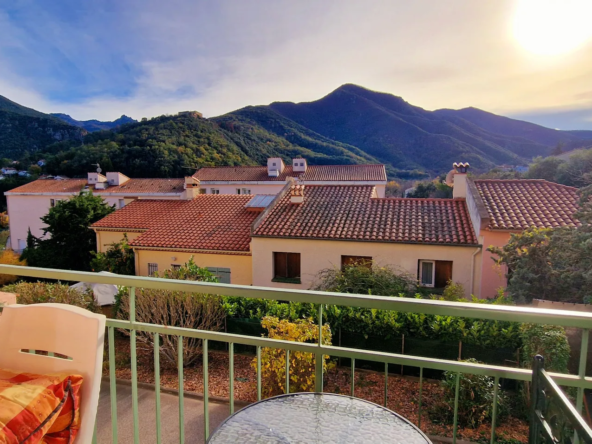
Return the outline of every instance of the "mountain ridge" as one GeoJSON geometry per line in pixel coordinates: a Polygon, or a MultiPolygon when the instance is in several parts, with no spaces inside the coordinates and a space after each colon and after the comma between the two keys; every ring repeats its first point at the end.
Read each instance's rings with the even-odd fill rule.
{"type": "Polygon", "coordinates": [[[52,113],[51,115],[71,125],[83,128],[89,132],[114,129],[126,123],[137,123],[137,120],[127,116],[123,115],[119,118],[113,121],[100,121],[95,119],[84,121],[79,121],[71,117],[70,115],[62,113],[52,113]]]}

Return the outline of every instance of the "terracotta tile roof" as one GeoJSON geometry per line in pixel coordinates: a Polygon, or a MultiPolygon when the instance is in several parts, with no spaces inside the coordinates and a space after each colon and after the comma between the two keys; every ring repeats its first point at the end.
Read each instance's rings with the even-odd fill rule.
{"type": "Polygon", "coordinates": [[[578,198],[576,194],[576,188],[566,186],[542,180],[501,180],[489,179],[487,180],[475,180],[474,183],[489,214],[490,218],[489,229],[494,230],[523,230],[530,227],[550,228],[564,226],[575,226],[580,224],[572,215],[578,210],[578,198]]]}
{"type": "Polygon", "coordinates": [[[372,198],[373,186],[315,186],[307,185],[304,190],[304,202],[300,204],[290,204],[290,193],[286,193],[270,211],[255,229],[254,236],[368,241],[383,242],[445,244],[477,245],[477,241],[464,200],[436,199],[372,198]]]}
{"type": "Polygon", "coordinates": [[[138,200],[119,210],[94,224],[93,227],[114,228],[144,228],[148,229],[129,244],[136,247],[249,252],[250,248],[250,229],[252,222],[261,214],[247,210],[245,206],[254,197],[249,195],[199,195],[193,200],[172,201],[138,200]]]}
{"type": "Polygon", "coordinates": [[[92,228],[107,228],[114,229],[118,228],[129,229],[141,229],[146,230],[159,223],[162,218],[166,218],[187,201],[175,200],[137,200],[125,206],[124,208],[117,210],[104,218],[92,224],[92,228]]]}
{"type": "Polygon", "coordinates": [[[291,166],[286,166],[283,172],[277,177],[272,177],[268,176],[267,167],[263,166],[219,167],[208,167],[199,169],[193,176],[201,181],[263,181],[284,182],[289,177],[298,177],[305,182],[316,181],[387,181],[384,165],[376,164],[367,165],[309,165],[305,173],[294,173],[291,166]]]}
{"type": "MultiPolygon", "coordinates": [[[[183,191],[184,179],[130,179],[129,181],[119,186],[111,186],[104,190],[94,190],[92,185],[91,188],[95,194],[112,194],[116,193],[127,194],[151,194],[172,193],[181,194],[183,191]]],[[[46,179],[39,179],[8,191],[11,193],[68,193],[75,194],[81,191],[87,184],[87,179],[66,179],[62,180],[46,179]]]]}

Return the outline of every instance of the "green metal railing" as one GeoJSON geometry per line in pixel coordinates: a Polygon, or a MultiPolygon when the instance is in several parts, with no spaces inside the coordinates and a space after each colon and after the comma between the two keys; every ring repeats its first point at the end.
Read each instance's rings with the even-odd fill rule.
{"type": "MultiPolygon", "coordinates": [[[[495,443],[498,385],[501,378],[530,382],[533,371],[526,369],[465,362],[342,347],[322,344],[321,333],[317,344],[304,343],[211,331],[196,330],[137,322],[135,318],[135,288],[145,288],[217,294],[229,296],[318,304],[318,326],[322,329],[323,305],[334,305],[448,316],[557,325],[583,329],[578,374],[549,373],[558,385],[577,388],[576,410],[581,413],[583,404],[583,389],[592,389],[592,378],[585,376],[589,331],[592,326],[592,314],[588,313],[521,307],[465,303],[404,298],[342,294],[338,293],[280,289],[132,276],[109,275],[81,272],[0,265],[0,273],[22,276],[120,285],[128,287],[130,294],[130,320],[108,319],[109,366],[113,444],[118,442],[114,341],[114,329],[128,330],[130,334],[132,405],[135,443],[139,443],[138,385],[136,339],[136,332],[148,332],[154,335],[154,350],[156,411],[155,430],[157,442],[161,443],[159,335],[172,335],[180,337],[197,338],[203,340],[204,420],[204,439],[209,437],[208,372],[208,346],[210,341],[227,342],[229,353],[229,394],[230,414],[234,411],[234,344],[254,346],[259,358],[263,347],[282,349],[288,354],[292,352],[306,352],[315,354],[315,391],[323,391],[322,355],[351,359],[351,394],[354,395],[355,366],[356,359],[385,363],[384,405],[388,400],[388,364],[418,367],[420,372],[418,408],[418,427],[421,420],[424,369],[457,372],[454,409],[453,442],[456,442],[458,417],[459,381],[461,373],[483,375],[495,378],[495,393],[493,403],[493,419],[490,442],[495,443]]],[[[179,427],[180,443],[184,442],[182,339],[179,342],[178,354],[179,398],[179,427]]],[[[261,399],[262,388],[260,360],[257,359],[257,400],[261,399]]],[[[286,359],[286,391],[289,392],[289,359],[286,359]]]]}

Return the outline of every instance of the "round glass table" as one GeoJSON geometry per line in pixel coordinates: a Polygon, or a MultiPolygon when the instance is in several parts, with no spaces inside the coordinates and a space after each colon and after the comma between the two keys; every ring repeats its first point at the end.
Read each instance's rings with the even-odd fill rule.
{"type": "Polygon", "coordinates": [[[209,438],[208,443],[213,444],[231,443],[235,444],[262,443],[269,444],[356,443],[423,444],[432,443],[420,430],[405,418],[379,405],[359,399],[341,395],[321,393],[297,393],[273,397],[247,406],[225,420],[209,438]]]}

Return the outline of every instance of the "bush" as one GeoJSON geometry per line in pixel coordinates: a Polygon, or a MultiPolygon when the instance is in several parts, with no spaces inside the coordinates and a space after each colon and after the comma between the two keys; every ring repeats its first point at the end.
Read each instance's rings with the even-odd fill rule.
{"type": "Polygon", "coordinates": [[[449,279],[446,286],[443,291],[442,295],[432,295],[432,298],[445,301],[455,302],[462,301],[466,301],[465,295],[465,291],[464,286],[460,283],[456,283],[449,279]]]}
{"type": "Polygon", "coordinates": [[[96,304],[92,290],[81,291],[77,289],[72,289],[67,285],[59,283],[49,283],[38,282],[34,283],[21,283],[14,285],[4,286],[3,291],[14,293],[17,295],[17,303],[22,304],[53,303],[59,303],[72,305],[86,309],[92,312],[99,313],[101,308],[96,304]]]}
{"type": "MultiPolygon", "coordinates": [[[[319,329],[312,319],[301,319],[291,322],[284,320],[280,320],[276,317],[266,316],[262,322],[262,326],[267,329],[269,338],[289,341],[318,343],[319,335],[319,329]]],[[[263,348],[261,352],[261,363],[262,393],[266,396],[273,396],[285,393],[285,371],[286,355],[285,350],[274,348],[263,348]]],[[[290,352],[290,392],[306,392],[314,389],[315,383],[315,357],[314,353],[290,352]]],[[[329,325],[325,324],[322,329],[323,344],[331,346],[331,331],[329,325]]],[[[323,370],[327,371],[327,362],[328,356],[323,355],[323,370]]],[[[257,368],[257,357],[252,362],[252,367],[257,368]]]]}
{"type": "MultiPolygon", "coordinates": [[[[155,289],[136,289],[135,303],[136,307],[136,321],[138,322],[200,330],[220,331],[224,323],[225,314],[222,308],[220,297],[216,295],[180,292],[155,289]]],[[[202,339],[183,337],[183,365],[188,366],[194,363],[202,354],[202,339]]],[[[171,335],[161,335],[160,353],[171,364],[177,365],[179,337],[171,335]]],[[[119,319],[129,319],[129,293],[125,293],[121,298],[118,315],[119,319]]],[[[154,333],[137,331],[137,340],[154,346],[154,333]]],[[[124,333],[130,333],[126,329],[124,333]]]]}
{"type": "Polygon", "coordinates": [[[135,275],[135,258],[133,250],[129,245],[128,241],[127,234],[124,234],[124,237],[121,241],[110,244],[106,252],[91,252],[93,258],[91,261],[90,266],[92,271],[97,272],[105,271],[118,274],[129,275],[135,275]]]}
{"type": "MultiPolygon", "coordinates": [[[[0,255],[0,264],[11,265],[26,266],[27,264],[25,260],[21,261],[18,254],[17,254],[12,250],[4,250],[0,255]]],[[[4,285],[17,281],[18,277],[14,275],[0,274],[0,285],[4,285]]]]}
{"type": "MultiPolygon", "coordinates": [[[[459,380],[458,425],[461,427],[476,428],[485,422],[490,422],[492,418],[495,383],[494,378],[486,376],[461,373],[459,380]]],[[[445,372],[443,381],[444,395],[442,400],[431,405],[429,410],[432,420],[452,425],[454,417],[454,407],[457,372],[445,372]]],[[[498,389],[498,407],[497,414],[499,418],[507,414],[507,400],[505,394],[498,389]]],[[[469,359],[464,362],[479,363],[473,359],[469,359]]]]}
{"type": "MultiPolygon", "coordinates": [[[[225,312],[222,304],[223,300],[220,296],[208,294],[192,293],[154,289],[136,289],[136,320],[140,322],[202,330],[220,330],[224,324],[225,312]]],[[[199,281],[217,282],[217,278],[207,270],[196,265],[191,257],[189,261],[178,269],[165,270],[162,274],[163,278],[199,281]]],[[[188,366],[194,363],[202,354],[202,339],[183,337],[183,365],[188,366]]],[[[178,336],[161,335],[160,352],[170,364],[178,365],[178,336]]],[[[116,318],[129,320],[129,291],[123,287],[116,296],[116,318]]],[[[154,346],[153,333],[137,331],[137,340],[154,346]]],[[[126,334],[130,333],[125,329],[126,334]]]]}
{"type": "Polygon", "coordinates": [[[396,270],[388,266],[379,266],[374,263],[347,266],[342,269],[338,268],[330,268],[322,270],[316,276],[315,281],[311,288],[312,290],[346,293],[393,296],[403,295],[412,296],[418,291],[418,286],[417,279],[407,272],[396,270]]]}

